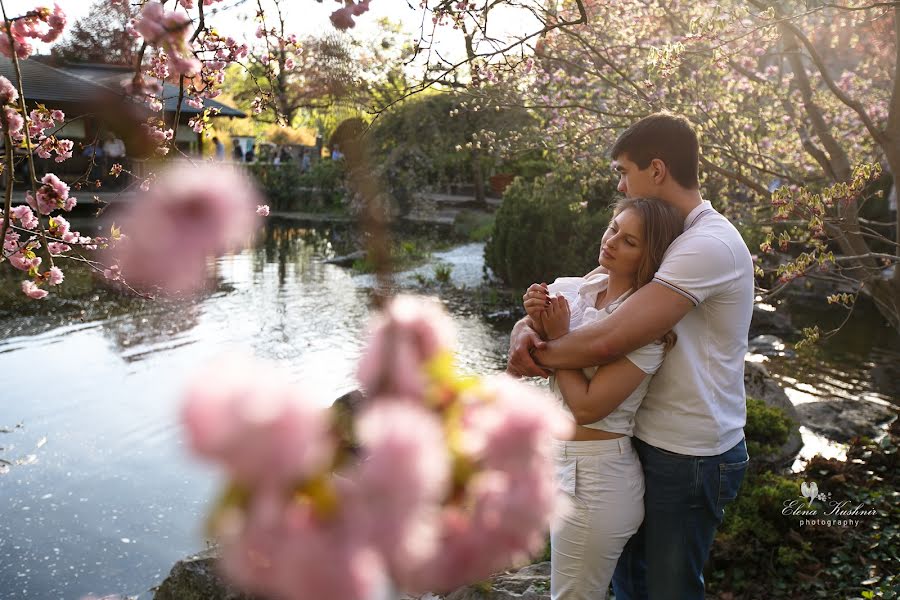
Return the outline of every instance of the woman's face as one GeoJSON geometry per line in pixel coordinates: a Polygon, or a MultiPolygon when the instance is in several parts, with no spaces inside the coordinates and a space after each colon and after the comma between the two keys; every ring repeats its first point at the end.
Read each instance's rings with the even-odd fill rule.
{"type": "Polygon", "coordinates": [[[637,273],[639,265],[645,249],[644,228],[643,219],[637,211],[632,209],[625,209],[613,218],[602,238],[601,249],[598,262],[610,272],[623,276],[634,277],[637,273]]]}

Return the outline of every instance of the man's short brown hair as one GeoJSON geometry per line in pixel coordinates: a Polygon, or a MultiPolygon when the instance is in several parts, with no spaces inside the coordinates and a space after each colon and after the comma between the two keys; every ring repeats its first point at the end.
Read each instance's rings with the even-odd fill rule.
{"type": "Polygon", "coordinates": [[[675,181],[686,189],[699,189],[699,142],[693,126],[685,117],[666,112],[658,112],[645,117],[632,125],[621,134],[610,151],[611,158],[616,159],[624,154],[641,169],[646,169],[654,158],[662,160],[675,181]]]}

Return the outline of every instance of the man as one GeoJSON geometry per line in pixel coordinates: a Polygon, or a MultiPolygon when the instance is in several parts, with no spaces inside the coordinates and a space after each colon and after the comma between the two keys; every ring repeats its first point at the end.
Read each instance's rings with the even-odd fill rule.
{"type": "MultiPolygon", "coordinates": [[[[735,498],[748,462],[743,430],[746,416],[743,371],[753,299],[753,268],[750,253],[736,229],[701,197],[699,189],[699,145],[693,128],[685,118],[660,112],[638,121],[621,135],[610,153],[620,178],[618,190],[629,197],[654,196],[672,205],[685,217],[685,231],[672,243],[654,280],[637,291],[608,317],[551,342],[542,342],[525,318],[516,325],[511,336],[508,372],[518,376],[548,376],[547,368],[581,368],[607,363],[657,339],[673,328],[679,339],[654,377],[635,419],[634,440],[645,474],[645,520],[619,559],[613,582],[616,600],[650,599],[703,600],[704,594],[703,568],[726,505],[735,498]]],[[[532,286],[526,294],[546,294],[540,286],[532,286]]]]}

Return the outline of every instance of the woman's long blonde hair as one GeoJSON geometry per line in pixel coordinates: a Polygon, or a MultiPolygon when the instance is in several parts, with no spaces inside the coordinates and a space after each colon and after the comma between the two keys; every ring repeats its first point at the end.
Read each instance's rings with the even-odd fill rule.
{"type": "MultiPolygon", "coordinates": [[[[645,243],[645,249],[638,266],[633,285],[635,291],[650,282],[661,265],[666,251],[675,238],[683,232],[684,219],[674,207],[659,199],[650,197],[638,197],[634,198],[622,198],[615,205],[614,216],[628,209],[635,210],[641,217],[643,225],[643,235],[645,243]]],[[[667,353],[675,344],[678,336],[671,329],[660,340],[664,345],[667,353]]]]}

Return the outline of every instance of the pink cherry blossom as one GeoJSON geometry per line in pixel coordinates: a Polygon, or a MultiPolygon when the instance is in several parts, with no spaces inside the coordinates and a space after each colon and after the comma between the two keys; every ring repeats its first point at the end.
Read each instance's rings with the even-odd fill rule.
{"type": "Polygon", "coordinates": [[[69,186],[63,182],[55,175],[51,173],[44,176],[41,181],[42,185],[38,188],[36,197],[32,196],[31,192],[26,192],[26,203],[41,214],[46,215],[50,214],[53,210],[60,209],[68,211],[72,210],[77,203],[75,198],[69,196],[69,186]]]}
{"type": "Polygon", "coordinates": [[[321,405],[301,393],[299,388],[285,381],[280,373],[273,368],[251,360],[231,357],[222,359],[199,374],[189,386],[184,405],[183,418],[192,448],[199,455],[222,463],[230,475],[239,482],[260,488],[270,487],[279,488],[318,474],[330,467],[336,443],[331,434],[328,414],[321,405]]]}
{"type": "Polygon", "coordinates": [[[426,384],[425,363],[434,358],[442,351],[448,351],[454,345],[454,335],[452,323],[439,305],[423,299],[409,296],[398,296],[389,304],[384,313],[375,319],[367,347],[359,364],[357,376],[363,388],[370,393],[389,394],[416,398],[422,396],[426,384]]]}
{"type": "Polygon", "coordinates": [[[270,209],[268,205],[258,205],[256,210],[256,214],[260,216],[265,217],[269,216],[270,212],[270,209]]]}
{"type": "Polygon", "coordinates": [[[151,1],[144,5],[139,16],[134,25],[134,29],[150,44],[161,48],[169,58],[169,63],[173,70],[184,75],[193,76],[200,71],[202,64],[195,57],[188,41],[190,24],[190,19],[187,15],[174,11],[165,11],[161,3],[156,1],[151,1]]]}
{"type": "Polygon", "coordinates": [[[39,267],[42,262],[42,258],[35,255],[32,248],[25,247],[27,248],[21,248],[16,252],[8,257],[10,264],[15,268],[26,272],[39,267]]]}
{"type": "Polygon", "coordinates": [[[22,205],[11,208],[10,213],[11,217],[20,221],[20,225],[26,229],[35,229],[39,224],[38,218],[35,216],[30,207],[22,205]]]}
{"type": "Polygon", "coordinates": [[[21,282],[21,288],[23,293],[32,299],[42,299],[48,295],[48,292],[39,288],[32,280],[26,280],[21,282]]]}
{"type": "Polygon", "coordinates": [[[414,570],[439,550],[439,507],[448,494],[451,462],[440,421],[434,414],[412,401],[378,398],[357,420],[355,431],[364,451],[363,459],[352,477],[364,497],[371,516],[368,528],[371,539],[394,571],[414,570]]]}
{"type": "Polygon", "coordinates": [[[318,514],[313,503],[287,499],[283,496],[268,492],[256,495],[244,512],[233,511],[222,520],[229,521],[221,538],[223,545],[221,564],[226,576],[243,589],[259,595],[286,600],[365,600],[382,595],[387,583],[380,555],[367,542],[364,528],[359,525],[368,513],[364,497],[353,492],[351,482],[335,480],[339,500],[339,513],[330,517],[318,514]]]}
{"type": "Polygon", "coordinates": [[[18,92],[13,85],[7,78],[0,76],[0,102],[5,104],[14,103],[18,98],[18,92]]]}
{"type": "Polygon", "coordinates": [[[123,276],[133,285],[146,289],[158,288],[164,293],[184,292],[189,293],[200,291],[207,283],[207,261],[246,242],[256,223],[253,207],[258,203],[259,196],[254,186],[242,172],[221,165],[203,164],[195,167],[180,165],[161,173],[151,189],[149,177],[141,187],[150,189],[129,205],[124,215],[122,229],[129,233],[129,238],[116,246],[112,257],[121,267],[123,276]]]}
{"type": "Polygon", "coordinates": [[[62,283],[64,279],[64,275],[62,270],[58,267],[54,266],[49,270],[48,275],[48,281],[50,285],[58,285],[62,283]]]}

